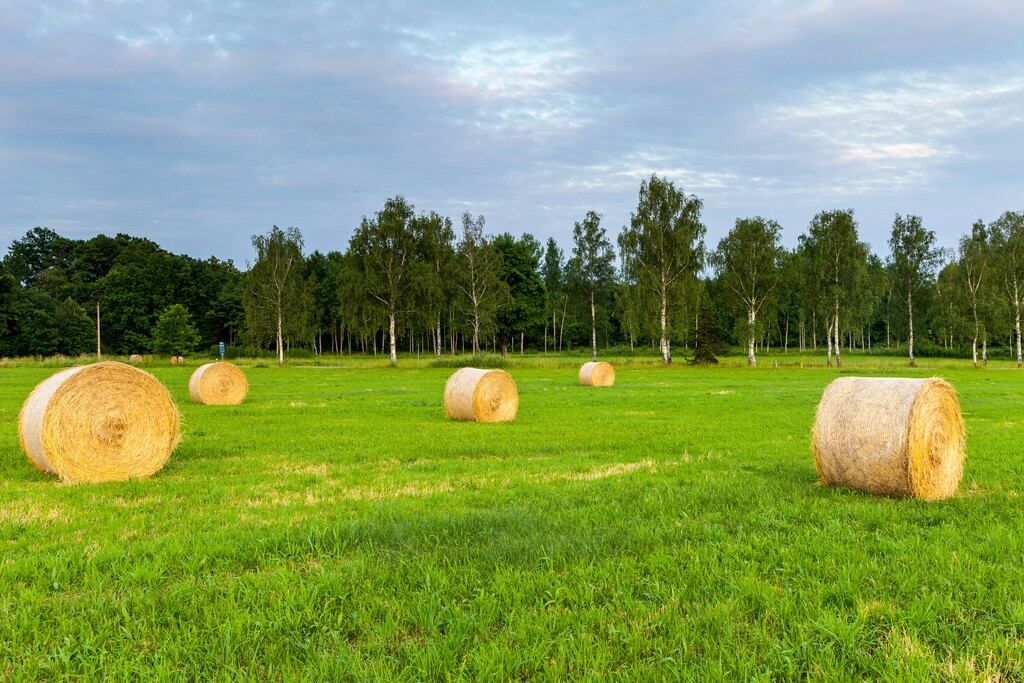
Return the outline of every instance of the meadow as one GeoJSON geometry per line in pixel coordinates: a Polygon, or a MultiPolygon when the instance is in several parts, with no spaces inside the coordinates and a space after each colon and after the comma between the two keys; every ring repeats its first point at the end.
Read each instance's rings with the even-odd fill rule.
{"type": "Polygon", "coordinates": [[[722,367],[698,368],[621,358],[614,388],[581,388],[575,379],[580,358],[528,356],[507,361],[519,388],[520,412],[511,424],[477,424],[446,420],[441,393],[452,370],[407,355],[396,369],[349,358],[284,367],[240,361],[251,386],[245,403],[232,407],[198,406],[188,398],[187,380],[199,361],[178,368],[156,361],[143,365],[169,387],[183,414],[183,440],[164,470],[148,481],[66,486],[32,468],[17,442],[17,411],[32,388],[56,370],[44,363],[8,363],[0,372],[0,680],[82,679],[133,680],[894,680],[1007,681],[1024,679],[1024,509],[1018,495],[1024,484],[1024,375],[1005,363],[974,371],[966,361],[921,359],[913,371],[900,359],[846,356],[844,374],[943,376],[957,388],[968,431],[964,478],[958,496],[935,504],[818,486],[809,439],[817,402],[838,371],[821,367],[821,356],[763,355],[756,370],[734,359],[722,367]]]}

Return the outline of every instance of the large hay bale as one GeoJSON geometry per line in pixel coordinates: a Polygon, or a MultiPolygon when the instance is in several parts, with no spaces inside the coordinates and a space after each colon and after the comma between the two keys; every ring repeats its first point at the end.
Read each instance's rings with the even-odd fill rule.
{"type": "Polygon", "coordinates": [[[248,386],[246,377],[238,367],[229,362],[216,362],[203,365],[196,369],[190,377],[189,386],[190,395],[197,403],[209,405],[235,405],[241,403],[247,394],[248,386]]]}
{"type": "Polygon", "coordinates": [[[826,388],[818,408],[812,437],[816,466],[824,484],[845,486],[877,494],[913,497],[926,500],[942,499],[955,494],[962,476],[965,430],[956,392],[950,384],[939,378],[922,379],[842,377],[834,381],[826,388]]]}
{"type": "Polygon", "coordinates": [[[61,480],[69,482],[95,482],[147,477],[160,470],[179,441],[179,415],[176,405],[165,387],[151,374],[126,364],[114,362],[103,362],[64,370],[41,382],[26,399],[19,417],[19,434],[22,446],[33,465],[43,472],[56,474],[61,480]]]}
{"type": "Polygon", "coordinates": [[[129,362],[133,364],[137,364],[142,362],[143,358],[140,354],[132,354],[129,358],[129,362]]]}
{"type": "Polygon", "coordinates": [[[615,379],[615,374],[613,366],[608,362],[593,361],[584,364],[579,371],[579,383],[583,386],[610,386],[614,385],[615,379]]]}
{"type": "Polygon", "coordinates": [[[471,368],[460,368],[451,376],[446,385],[444,395],[444,402],[447,415],[453,419],[486,422],[510,421],[514,419],[518,408],[518,396],[516,384],[507,372],[499,370],[491,370],[471,368]]]}

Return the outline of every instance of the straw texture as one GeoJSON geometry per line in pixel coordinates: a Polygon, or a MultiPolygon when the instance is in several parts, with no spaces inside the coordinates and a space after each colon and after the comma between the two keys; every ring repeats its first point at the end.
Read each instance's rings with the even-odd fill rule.
{"type": "Polygon", "coordinates": [[[615,379],[615,374],[613,366],[606,362],[594,361],[585,363],[580,369],[579,374],[579,383],[583,386],[610,386],[614,385],[615,379]]]}
{"type": "Polygon", "coordinates": [[[824,484],[845,486],[881,495],[908,496],[926,500],[938,500],[955,494],[962,476],[965,429],[955,389],[941,378],[920,379],[843,377],[834,381],[827,387],[819,404],[812,436],[816,467],[824,484]]]}
{"type": "Polygon", "coordinates": [[[39,384],[24,402],[19,418],[19,434],[22,446],[33,465],[43,472],[55,474],[65,482],[96,482],[148,477],[162,468],[179,440],[179,414],[171,396],[159,381],[148,373],[128,365],[113,361],[62,370],[39,384]]]}
{"type": "Polygon", "coordinates": [[[444,401],[447,416],[453,419],[486,422],[512,421],[515,417],[518,406],[518,395],[516,385],[512,378],[505,371],[470,368],[461,368],[452,375],[445,386],[444,401]]]}
{"type": "Polygon", "coordinates": [[[241,370],[233,364],[228,362],[213,362],[201,366],[190,376],[189,387],[190,395],[195,402],[208,405],[233,405],[240,404],[246,396],[248,388],[247,379],[241,370]]]}

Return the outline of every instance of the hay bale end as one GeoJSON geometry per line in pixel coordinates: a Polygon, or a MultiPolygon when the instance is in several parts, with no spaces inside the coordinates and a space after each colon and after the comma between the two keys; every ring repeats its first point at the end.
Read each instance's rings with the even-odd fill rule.
{"type": "Polygon", "coordinates": [[[584,364],[579,371],[579,383],[583,386],[594,386],[601,387],[614,385],[615,379],[615,372],[613,367],[610,363],[599,361],[592,361],[584,364]]]}
{"type": "Polygon", "coordinates": [[[518,406],[518,394],[516,384],[509,374],[501,370],[492,370],[472,368],[460,368],[451,376],[446,385],[444,395],[444,403],[447,415],[452,419],[485,422],[511,421],[515,418],[518,406]]]}
{"type": "Polygon", "coordinates": [[[824,484],[845,486],[880,495],[909,496],[925,500],[939,500],[955,494],[962,476],[965,429],[955,389],[943,379],[841,377],[833,381],[826,389],[817,410],[812,437],[816,468],[824,484]]]}
{"type": "Polygon", "coordinates": [[[180,439],[178,410],[167,389],[152,375],[126,364],[110,361],[63,370],[43,381],[28,396],[19,415],[19,435],[22,447],[35,467],[42,472],[55,474],[65,482],[90,482],[117,481],[151,476],[163,467],[180,439]]]}
{"type": "Polygon", "coordinates": [[[248,386],[247,380],[243,372],[236,366],[229,362],[215,362],[203,365],[196,369],[190,377],[189,390],[192,399],[199,404],[212,405],[236,405],[241,403],[247,394],[248,386]]]}

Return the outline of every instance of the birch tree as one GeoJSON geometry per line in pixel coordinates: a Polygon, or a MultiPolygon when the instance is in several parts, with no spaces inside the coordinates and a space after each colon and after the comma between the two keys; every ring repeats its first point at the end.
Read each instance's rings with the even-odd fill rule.
{"type": "Polygon", "coordinates": [[[779,284],[780,276],[779,263],[782,253],[780,238],[781,229],[777,222],[759,217],[736,220],[734,228],[722,239],[712,257],[719,279],[744,310],[747,319],[746,334],[749,366],[756,367],[755,346],[758,313],[779,284]]]}
{"type": "Polygon", "coordinates": [[[989,226],[991,233],[994,251],[997,255],[997,263],[1004,296],[1011,313],[1015,330],[1017,367],[1022,368],[1021,314],[1024,303],[1024,213],[1007,211],[989,226]]]}
{"type": "Polygon", "coordinates": [[[631,216],[630,227],[624,227],[618,239],[624,268],[633,279],[643,301],[648,293],[657,306],[656,315],[662,360],[665,365],[671,363],[670,339],[673,331],[673,314],[682,301],[687,286],[704,266],[705,250],[703,239],[707,228],[700,221],[702,201],[694,195],[687,195],[670,182],[653,175],[641,183],[637,209],[631,216]]]}
{"type": "Polygon", "coordinates": [[[896,213],[889,242],[890,252],[889,262],[894,282],[905,303],[908,317],[908,351],[910,368],[915,366],[914,347],[913,311],[914,297],[932,277],[943,256],[943,252],[935,247],[935,233],[924,228],[920,217],[913,215],[902,216],[896,213]]]}
{"type": "Polygon", "coordinates": [[[256,261],[247,274],[243,298],[247,324],[251,335],[261,339],[270,329],[276,342],[279,365],[284,365],[284,340],[286,330],[305,324],[301,317],[308,313],[308,296],[303,275],[304,257],[302,252],[304,245],[301,233],[297,228],[291,227],[284,231],[275,225],[267,235],[252,235],[252,243],[257,253],[256,261]]]}
{"type": "MultiPolygon", "coordinates": [[[[561,342],[561,335],[560,330],[564,330],[564,325],[568,302],[564,270],[564,254],[554,238],[549,238],[546,244],[542,268],[542,277],[546,293],[547,309],[546,318],[549,314],[551,321],[552,344],[553,350],[560,350],[561,342]]],[[[547,326],[545,323],[545,333],[544,350],[547,351],[547,326]]]]}
{"type": "Polygon", "coordinates": [[[600,226],[601,216],[593,211],[589,211],[583,221],[575,224],[573,231],[573,250],[568,269],[575,288],[582,292],[589,302],[591,325],[592,360],[597,361],[597,336],[596,332],[597,310],[597,300],[604,297],[614,281],[615,273],[615,254],[613,246],[607,238],[605,229],[600,226]]]}
{"type": "Polygon", "coordinates": [[[806,235],[801,237],[801,247],[809,258],[814,280],[817,284],[818,304],[827,320],[827,339],[828,345],[827,366],[831,368],[834,343],[837,367],[841,367],[840,311],[857,293],[857,286],[863,279],[868,251],[867,245],[858,240],[857,226],[852,209],[821,212],[812,219],[806,235]]]}
{"type": "Polygon", "coordinates": [[[457,254],[455,262],[455,284],[461,295],[459,301],[473,334],[472,347],[474,354],[480,354],[480,336],[493,329],[498,309],[508,297],[508,287],[499,279],[500,255],[483,232],[485,221],[482,215],[474,219],[468,211],[462,215],[462,237],[457,246],[457,254]]]}
{"type": "Polygon", "coordinates": [[[444,308],[451,298],[452,291],[451,282],[454,253],[454,233],[451,219],[432,212],[416,218],[418,226],[416,231],[419,238],[419,249],[423,267],[417,282],[417,299],[425,317],[429,321],[433,331],[436,359],[441,360],[442,338],[441,316],[444,308]]]}
{"type": "MultiPolygon", "coordinates": [[[[990,270],[992,256],[989,234],[983,221],[979,220],[973,224],[971,233],[961,237],[959,244],[959,280],[962,299],[970,313],[970,326],[972,337],[972,358],[974,367],[978,368],[978,342],[983,333],[984,304],[983,300],[984,292],[983,286],[987,286],[991,279],[990,270]]],[[[983,339],[983,359],[987,361],[987,334],[983,339]]]]}
{"type": "Polygon", "coordinates": [[[384,208],[371,219],[364,217],[351,239],[349,250],[354,256],[354,262],[361,277],[363,287],[368,297],[374,301],[388,321],[390,365],[397,366],[396,322],[399,315],[407,313],[413,305],[410,293],[416,279],[415,269],[420,255],[417,230],[413,206],[400,195],[385,201],[384,208]]]}

